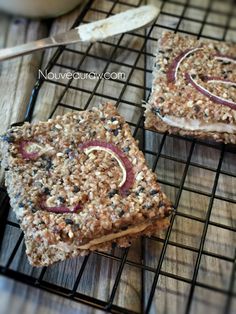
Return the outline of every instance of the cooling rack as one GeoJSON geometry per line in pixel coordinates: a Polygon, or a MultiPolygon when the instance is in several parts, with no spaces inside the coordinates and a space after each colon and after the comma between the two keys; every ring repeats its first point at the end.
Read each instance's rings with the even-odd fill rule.
{"type": "MultiPolygon", "coordinates": [[[[1,242],[0,265],[0,274],[10,277],[27,284],[96,308],[114,313],[198,313],[202,312],[217,313],[236,313],[236,253],[235,249],[236,237],[236,200],[235,196],[236,178],[235,152],[233,148],[220,144],[216,144],[144,130],[143,124],[144,120],[141,99],[147,100],[150,92],[153,57],[156,41],[164,29],[205,38],[221,40],[234,39],[236,32],[236,11],[233,2],[221,1],[162,0],[161,5],[161,12],[156,22],[146,30],[119,36],[118,38],[98,44],[100,48],[110,47],[110,54],[92,49],[96,44],[62,47],[57,50],[46,67],[44,73],[48,72],[56,68],[67,71],[86,73],[92,71],[85,63],[89,59],[96,61],[96,66],[102,65],[102,72],[115,68],[126,71],[126,79],[111,78],[112,88],[99,88],[104,82],[104,78],[99,78],[90,89],[80,82],[55,80],[41,76],[34,87],[24,121],[31,121],[38,106],[39,99],[47,86],[60,88],[49,111],[49,117],[66,110],[84,110],[96,103],[98,99],[114,101],[121,112],[125,109],[126,118],[146,157],[148,163],[159,176],[159,182],[173,201],[175,212],[171,220],[169,229],[163,235],[142,239],[128,249],[113,249],[111,253],[96,252],[88,256],[47,268],[35,269],[28,265],[24,253],[23,236],[11,212],[7,193],[2,186],[0,192],[0,236],[1,242]],[[50,274],[59,270],[73,276],[73,281],[62,278],[55,283],[50,274]],[[90,277],[91,268],[107,269],[103,273],[96,284],[90,277]],[[86,101],[78,107],[72,104],[72,95],[78,93],[79,97],[85,96],[86,101]],[[70,54],[78,56],[77,63],[68,64],[65,57],[70,54]],[[101,286],[107,291],[105,296],[96,292],[95,286],[101,286]],[[131,96],[134,89],[140,96],[140,102],[131,96]],[[134,38],[141,42],[138,46],[129,44],[134,38]],[[121,55],[132,56],[132,62],[128,61],[121,55]],[[11,240],[7,241],[6,233],[11,233],[11,240]],[[131,118],[128,111],[135,111],[131,118]],[[86,290],[85,283],[91,288],[86,290]],[[138,79],[133,79],[135,72],[138,79]],[[2,257],[2,252],[9,252],[2,257]],[[114,86],[119,91],[117,95],[114,86]]],[[[104,17],[143,4],[145,1],[89,0],[73,26],[88,22],[91,12],[104,17]]]]}

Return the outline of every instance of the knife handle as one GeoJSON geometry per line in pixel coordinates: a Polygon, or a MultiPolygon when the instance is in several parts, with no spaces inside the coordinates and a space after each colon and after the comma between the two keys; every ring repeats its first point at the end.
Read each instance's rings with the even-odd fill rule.
{"type": "Polygon", "coordinates": [[[13,58],[19,56],[25,55],[35,51],[47,48],[52,47],[53,42],[51,38],[46,38],[44,39],[28,43],[13,47],[9,48],[1,49],[0,52],[0,61],[2,61],[13,58]]]}
{"type": "Polygon", "coordinates": [[[74,29],[67,32],[61,34],[57,34],[51,37],[46,38],[35,41],[10,48],[0,49],[0,62],[9,59],[19,56],[25,55],[42,49],[54,47],[69,44],[71,44],[79,41],[79,39],[78,30],[74,29]],[[74,38],[76,33],[77,37],[75,40],[74,38]]]}

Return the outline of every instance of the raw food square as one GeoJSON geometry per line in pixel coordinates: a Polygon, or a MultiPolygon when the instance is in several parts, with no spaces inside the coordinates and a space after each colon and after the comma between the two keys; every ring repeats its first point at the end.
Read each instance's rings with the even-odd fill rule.
{"type": "Polygon", "coordinates": [[[158,49],[154,69],[154,78],[151,96],[146,107],[145,116],[145,127],[162,133],[166,132],[183,136],[187,136],[200,138],[234,144],[236,143],[236,43],[221,42],[203,39],[197,40],[197,37],[177,34],[170,32],[164,32],[158,43],[158,49]]]}
{"type": "Polygon", "coordinates": [[[128,125],[111,103],[99,107],[77,113],[72,112],[47,121],[34,124],[26,123],[22,126],[10,128],[1,138],[2,165],[6,171],[6,184],[12,207],[19,221],[25,237],[26,251],[31,264],[37,266],[48,265],[67,258],[86,254],[94,250],[110,250],[112,246],[128,247],[132,240],[141,234],[148,235],[154,234],[168,226],[168,217],[172,211],[172,206],[156,181],[156,175],[147,167],[144,157],[131,133],[128,125]]]}

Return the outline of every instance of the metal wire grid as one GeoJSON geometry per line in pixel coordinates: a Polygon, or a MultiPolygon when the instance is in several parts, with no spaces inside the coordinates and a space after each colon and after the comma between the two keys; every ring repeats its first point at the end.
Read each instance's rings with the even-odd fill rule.
{"type": "MultiPolygon", "coordinates": [[[[92,44],[88,46],[85,52],[78,51],[67,47],[62,47],[58,49],[46,68],[49,72],[54,65],[64,66],[57,61],[65,50],[83,56],[76,68],[65,66],[69,69],[76,71],[80,70],[81,65],[88,56],[106,62],[105,72],[111,62],[121,66],[126,66],[130,68],[130,73],[125,82],[118,98],[101,94],[97,91],[99,86],[100,80],[96,84],[87,101],[82,109],[87,109],[95,96],[104,96],[109,99],[116,102],[118,107],[120,102],[139,108],[140,114],[137,123],[130,123],[133,128],[133,136],[138,137],[142,133],[143,137],[142,149],[145,153],[154,156],[153,169],[154,171],[160,158],[182,164],[184,169],[179,185],[162,179],[158,181],[162,184],[178,189],[174,204],[176,210],[171,220],[169,229],[167,231],[165,238],[154,237],[150,240],[162,243],[159,261],[155,268],[145,264],[147,239],[142,239],[142,261],[138,263],[128,258],[129,249],[123,250],[121,256],[99,252],[93,253],[120,263],[109,299],[105,301],[80,293],[77,290],[90,256],[84,258],[72,289],[68,289],[45,281],[44,278],[47,268],[43,268],[39,276],[35,278],[30,275],[9,268],[23,240],[23,234],[20,235],[6,264],[0,267],[0,273],[7,276],[28,284],[98,308],[116,313],[137,313],[131,310],[123,308],[113,303],[125,264],[142,270],[142,291],[144,291],[145,283],[145,271],[150,272],[154,275],[149,295],[146,301],[142,298],[140,313],[149,313],[152,305],[157,284],[160,276],[171,278],[189,284],[190,288],[186,305],[185,313],[191,313],[191,308],[194,292],[197,287],[223,294],[227,297],[224,313],[230,313],[232,300],[236,297],[234,289],[236,266],[236,252],[233,258],[205,250],[204,246],[209,225],[221,229],[236,232],[236,228],[225,224],[212,221],[211,214],[214,200],[219,200],[232,204],[236,204],[236,200],[228,197],[217,195],[216,192],[219,176],[223,174],[236,178],[236,174],[223,170],[222,165],[225,153],[229,148],[223,145],[216,145],[190,139],[183,139],[191,145],[186,160],[167,154],[162,150],[170,136],[163,134],[157,152],[147,148],[145,141],[145,131],[143,125],[143,111],[140,105],[122,98],[127,87],[132,86],[143,90],[144,94],[147,98],[151,88],[145,82],[144,87],[130,81],[131,76],[134,70],[145,70],[146,75],[151,74],[151,69],[147,69],[146,64],[144,69],[138,65],[139,57],[144,55],[146,62],[152,55],[146,48],[147,41],[157,41],[151,35],[154,27],[158,27],[195,35],[199,37],[214,38],[203,34],[205,24],[222,29],[222,38],[217,38],[225,41],[228,31],[236,32],[236,27],[231,25],[234,12],[232,2],[232,9],[226,13],[214,9],[214,1],[209,1],[207,7],[197,5],[192,1],[182,1],[162,0],[161,15],[166,15],[178,19],[178,23],[172,27],[161,24],[158,19],[156,23],[146,31],[145,35],[134,33],[143,39],[143,44],[140,50],[122,46],[122,35],[116,44],[108,42],[106,44],[114,48],[110,58],[95,55],[90,52],[92,44]],[[220,288],[199,282],[197,278],[201,261],[203,255],[226,261],[232,264],[232,270],[229,287],[220,288]],[[162,270],[163,263],[168,245],[169,245],[196,253],[197,257],[192,278],[190,279],[162,270]],[[204,224],[200,244],[198,248],[172,241],[171,236],[176,217],[183,217],[204,224]],[[181,197],[183,190],[208,197],[210,201],[205,218],[201,218],[178,210],[181,197]],[[185,186],[186,177],[190,166],[213,172],[215,176],[211,192],[206,192],[185,186]],[[217,149],[220,155],[217,168],[191,161],[197,144],[217,149]],[[112,59],[118,48],[124,50],[137,53],[137,58],[132,65],[112,59]],[[197,34],[181,29],[182,20],[201,23],[200,29],[197,34]],[[226,21],[224,25],[208,21],[209,14],[213,13],[226,16],[226,21]],[[166,4],[177,4],[183,8],[180,14],[174,14],[164,10],[166,4]],[[202,20],[187,17],[186,12],[190,9],[197,10],[202,13],[202,20]]],[[[25,120],[30,121],[33,113],[36,99],[43,83],[62,85],[63,90],[52,111],[50,117],[54,114],[59,107],[76,110],[75,107],[62,101],[69,88],[85,93],[89,93],[85,88],[71,86],[72,80],[65,84],[40,78],[36,84],[29,104],[25,120]]],[[[2,240],[6,225],[19,228],[18,224],[8,219],[9,201],[5,189],[1,188],[0,236],[2,240]]],[[[114,0],[110,1],[111,7],[109,12],[98,9],[93,5],[94,1],[90,0],[74,25],[75,26],[81,23],[89,10],[99,12],[109,16],[118,4],[123,4],[127,7],[134,7],[140,5],[142,1],[135,4],[114,0]]],[[[177,140],[184,140],[179,136],[171,136],[177,140]]],[[[114,82],[120,83],[118,79],[114,82]]],[[[156,132],[151,132],[157,136],[156,132]]]]}

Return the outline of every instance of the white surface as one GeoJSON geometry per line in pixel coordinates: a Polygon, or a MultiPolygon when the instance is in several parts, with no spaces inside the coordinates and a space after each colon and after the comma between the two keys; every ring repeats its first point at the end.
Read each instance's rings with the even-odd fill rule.
{"type": "Polygon", "coordinates": [[[161,120],[171,126],[181,128],[185,130],[196,131],[217,132],[221,133],[225,132],[230,133],[235,133],[236,131],[236,125],[229,124],[225,123],[205,123],[199,120],[180,118],[175,117],[166,115],[163,118],[161,115],[157,115],[161,118],[161,120]]]}
{"type": "Polygon", "coordinates": [[[0,10],[2,10],[12,14],[21,15],[29,17],[55,17],[63,14],[70,11],[78,5],[82,0],[69,0],[71,1],[63,0],[49,0],[51,1],[43,0],[32,0],[0,0],[0,10]]]}

